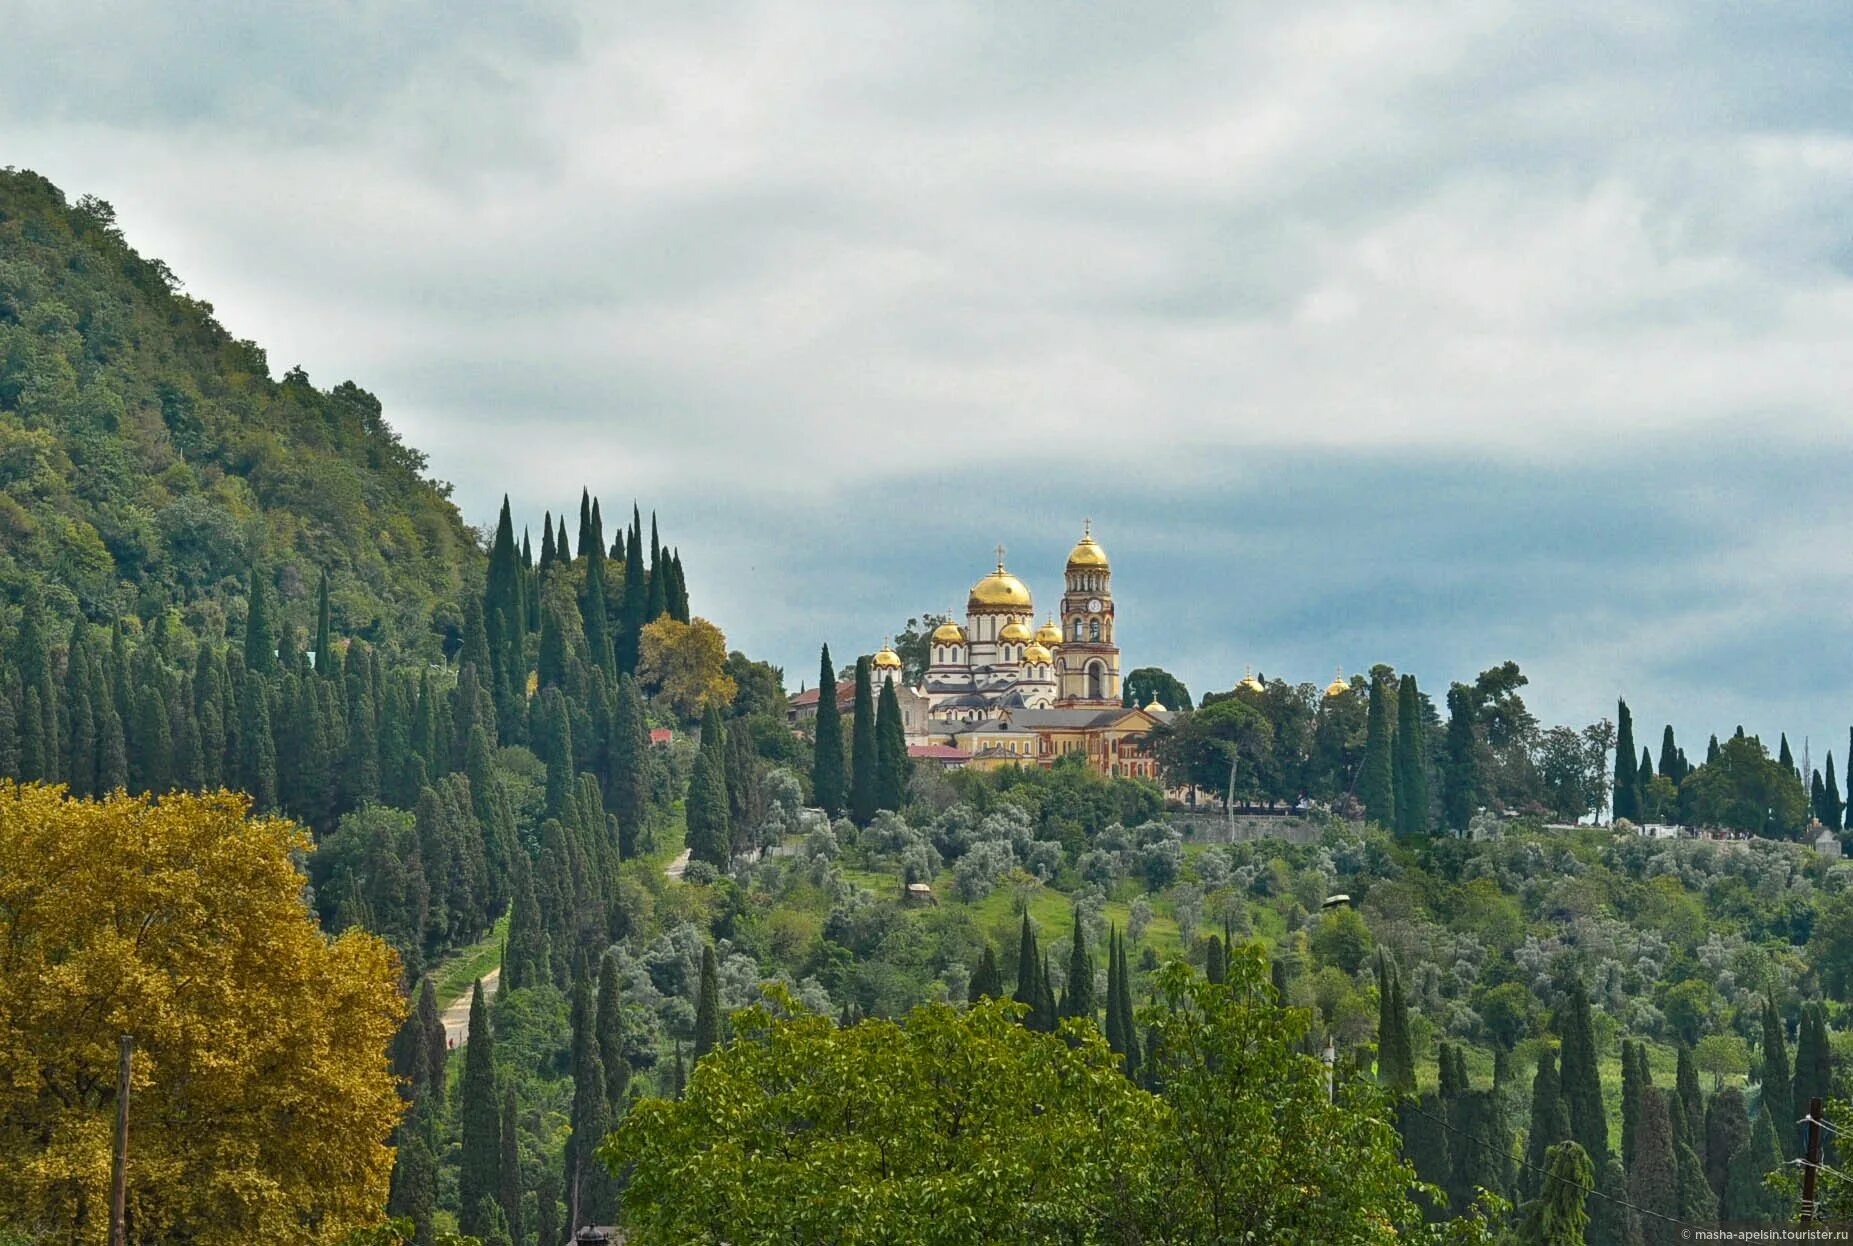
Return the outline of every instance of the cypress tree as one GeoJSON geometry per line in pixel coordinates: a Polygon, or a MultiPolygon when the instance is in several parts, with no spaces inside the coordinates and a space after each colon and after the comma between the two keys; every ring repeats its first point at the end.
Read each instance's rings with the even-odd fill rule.
{"type": "Polygon", "coordinates": [[[1017,982],[1013,998],[1017,1002],[1026,1006],[1033,1015],[1037,1002],[1037,974],[1040,958],[1037,942],[1027,911],[1022,915],[1017,963],[1017,982]]]}
{"type": "Polygon", "coordinates": [[[1551,1145],[1546,1155],[1540,1193],[1524,1210],[1519,1237],[1524,1246],[1584,1246],[1586,1230],[1590,1221],[1587,1206],[1594,1173],[1587,1154],[1573,1140],[1551,1145]]]}
{"type": "Polygon", "coordinates": [[[316,632],[314,640],[316,673],[326,678],[335,678],[341,671],[334,658],[332,644],[329,581],[327,571],[324,567],[321,572],[318,592],[316,632]]]}
{"type": "Polygon", "coordinates": [[[875,796],[878,808],[897,811],[904,806],[909,767],[904,725],[893,681],[884,678],[878,702],[876,718],[876,765],[875,796]]]}
{"type": "Polygon", "coordinates": [[[1571,1138],[1579,1142],[1594,1162],[1605,1164],[1608,1156],[1606,1112],[1603,1103],[1595,1041],[1588,997],[1581,981],[1572,977],[1559,1027],[1562,1042],[1560,1074],[1571,1138]]]}
{"type": "Polygon", "coordinates": [[[1401,679],[1397,700],[1397,728],[1393,751],[1393,772],[1395,787],[1395,821],[1397,833],[1409,837],[1424,835],[1429,831],[1429,805],[1426,760],[1420,704],[1416,680],[1413,675],[1404,674],[1401,679]]]}
{"type": "Polygon", "coordinates": [[[1066,986],[1060,1011],[1062,1017],[1083,1018],[1093,1022],[1098,1008],[1095,989],[1093,962],[1088,950],[1079,906],[1074,909],[1071,947],[1066,986]]]}
{"type": "Polygon", "coordinates": [[[430,1110],[422,1105],[415,1105],[396,1133],[396,1156],[387,1208],[389,1216],[411,1220],[413,1227],[412,1243],[416,1246],[433,1246],[435,1241],[433,1221],[438,1195],[438,1164],[430,1138],[434,1131],[430,1110]]]}
{"type": "Polygon", "coordinates": [[[498,1204],[511,1242],[523,1242],[522,1201],[523,1185],[519,1157],[519,1140],[517,1130],[517,1105],[513,1086],[505,1089],[502,1104],[500,1139],[498,1204]]]}
{"type": "Polygon", "coordinates": [[[1765,1222],[1789,1219],[1787,1199],[1764,1185],[1764,1176],[1783,1167],[1784,1163],[1770,1113],[1765,1111],[1758,1114],[1747,1141],[1734,1152],[1728,1161],[1724,1192],[1720,1201],[1720,1218],[1727,1222],[1765,1222]]]}
{"type": "Polygon", "coordinates": [[[543,574],[550,570],[555,560],[555,544],[551,511],[545,511],[543,517],[543,535],[541,544],[538,568],[543,574]]]}
{"type": "Polygon", "coordinates": [[[1119,977],[1118,939],[1117,928],[1110,926],[1106,956],[1107,962],[1107,993],[1105,1003],[1104,1033],[1110,1048],[1117,1053],[1124,1053],[1124,1037],[1120,1024],[1119,998],[1121,986],[1119,977]]]}
{"type": "Polygon", "coordinates": [[[1676,787],[1682,782],[1685,776],[1683,768],[1680,763],[1680,753],[1677,747],[1673,727],[1669,724],[1664,727],[1658,767],[1659,773],[1671,779],[1676,787]]]}
{"type": "Polygon", "coordinates": [[[1794,1158],[1799,1138],[1798,1113],[1793,1097],[1792,1070],[1787,1053],[1786,1035],[1772,996],[1766,996],[1762,1013],[1761,1101],[1760,1114],[1771,1119],[1778,1146],[1782,1149],[1784,1158],[1794,1158]]]}
{"type": "Polygon", "coordinates": [[[1205,979],[1212,984],[1222,984],[1226,978],[1226,961],[1223,944],[1218,936],[1213,934],[1206,940],[1205,979]]]}
{"type": "Polygon", "coordinates": [[[1141,1048],[1131,996],[1131,983],[1124,936],[1118,940],[1117,955],[1118,961],[1120,1030],[1125,1046],[1123,1054],[1125,1074],[1130,1079],[1137,1080],[1142,1059],[1141,1048]]]}
{"type": "Polygon", "coordinates": [[[1689,1140],[1697,1151],[1703,1146],[1702,1133],[1704,1128],[1705,1106],[1704,1097],[1699,1083],[1694,1054],[1691,1048],[1682,1043],[1678,1049],[1675,1087],[1680,1098],[1692,1136],[1689,1140]]]}
{"type": "Polygon", "coordinates": [[[1051,1033],[1056,1030],[1060,1014],[1055,997],[1046,952],[1037,967],[1037,995],[1032,1028],[1040,1032],[1051,1033]]]}
{"type": "Polygon", "coordinates": [[[1678,1163],[1666,1098],[1650,1091],[1641,1096],[1633,1162],[1629,1166],[1629,1198],[1642,1212],[1642,1235],[1646,1246],[1675,1246],[1678,1240],[1676,1222],[1680,1216],[1678,1163]]]}
{"type": "Polygon", "coordinates": [[[1590,1202],[1591,1221],[1587,1240],[1597,1246],[1613,1243],[1617,1246],[1641,1246],[1641,1217],[1629,1207],[1630,1193],[1626,1174],[1619,1156],[1611,1155],[1598,1170],[1596,1190],[1600,1196],[1590,1202]]]}
{"type": "Polygon", "coordinates": [[[512,865],[512,894],[505,952],[502,985],[510,990],[545,984],[552,980],[549,937],[540,912],[532,872],[525,849],[517,848],[512,865]]]}
{"type": "Polygon", "coordinates": [[[1421,1181],[1446,1189],[1451,1184],[1453,1176],[1452,1138],[1448,1132],[1446,1106],[1435,1092],[1428,1092],[1413,1100],[1403,1100],[1398,1109],[1405,1155],[1421,1181]]]}
{"type": "Polygon", "coordinates": [[[596,1039],[590,991],[582,959],[573,980],[571,1057],[573,1088],[569,1135],[564,1154],[568,1204],[573,1225],[600,1222],[602,1217],[616,1209],[612,1204],[611,1178],[597,1158],[594,1150],[609,1128],[606,1082],[596,1039]]]}
{"type": "Polygon", "coordinates": [[[618,636],[617,662],[620,672],[635,673],[641,631],[650,620],[646,617],[648,588],[642,554],[639,517],[634,505],[631,536],[627,546],[623,592],[621,600],[622,621],[618,636]]]}
{"type": "Polygon", "coordinates": [[[821,651],[818,691],[819,697],[814,727],[813,789],[816,802],[831,819],[837,817],[844,809],[844,760],[839,709],[836,702],[836,680],[827,645],[821,651]]]}
{"type": "Polygon", "coordinates": [[[243,751],[241,782],[243,788],[252,798],[254,808],[260,812],[274,811],[278,803],[277,759],[267,699],[261,682],[253,675],[245,680],[240,732],[243,751]]]}
{"type": "Polygon", "coordinates": [[[703,725],[703,741],[693,766],[685,806],[688,848],[692,859],[705,861],[719,869],[725,869],[731,860],[731,829],[729,823],[729,803],[720,737],[721,729],[717,712],[711,708],[703,725]]]}
{"type": "Polygon", "coordinates": [[[720,1012],[717,965],[712,945],[704,945],[701,960],[695,1025],[693,1058],[697,1062],[718,1044],[720,1033],[720,1012]]]}
{"type": "Polygon", "coordinates": [[[991,945],[987,942],[982,950],[978,965],[971,975],[967,991],[968,1003],[976,1003],[983,999],[1004,999],[1000,972],[991,945]]]}
{"type": "Polygon", "coordinates": [[[1359,778],[1359,793],[1368,819],[1393,832],[1397,828],[1396,787],[1393,747],[1394,732],[1389,681],[1393,675],[1388,667],[1379,666],[1372,669],[1371,676],[1365,751],[1359,778]]]}
{"type": "Polygon", "coordinates": [[[555,542],[555,557],[557,562],[570,563],[574,560],[574,553],[572,549],[565,521],[565,515],[564,512],[557,520],[555,542]]]}
{"type": "Polygon", "coordinates": [[[1822,820],[1829,830],[1840,831],[1843,826],[1843,812],[1844,806],[1841,798],[1833,755],[1830,750],[1826,757],[1825,794],[1822,820]]]}
{"type": "Polygon", "coordinates": [[[441,1105],[446,1097],[446,1072],[449,1053],[449,1043],[432,980],[427,976],[421,980],[415,1016],[423,1054],[425,1096],[434,1104],[441,1105]]]}
{"type": "Polygon", "coordinates": [[[495,1074],[493,1040],[480,979],[473,986],[469,1017],[468,1038],[459,1095],[459,1115],[461,1143],[458,1177],[459,1206],[464,1210],[459,1222],[464,1232],[474,1234],[480,1231],[480,1211],[484,1200],[493,1200],[500,1191],[500,1116],[495,1074]]]}
{"type": "Polygon", "coordinates": [[[1621,1147],[1624,1166],[1631,1172],[1634,1168],[1642,1105],[1645,1095],[1651,1092],[1651,1080],[1643,1087],[1643,1078],[1646,1073],[1645,1062],[1637,1058],[1641,1045],[1625,1038],[1621,1045],[1621,1147]]]}
{"type": "Polygon", "coordinates": [[[1675,1157],[1678,1215],[1687,1225],[1712,1223],[1718,1219],[1719,1200],[1706,1178],[1703,1162],[1690,1142],[1682,1140],[1676,1144],[1675,1157]]]}
{"type": "Polygon", "coordinates": [[[628,1092],[630,1076],[629,1063],[623,1052],[623,1026],[619,977],[615,954],[608,950],[601,959],[596,1018],[596,1037],[605,1078],[607,1102],[613,1122],[622,1114],[628,1092]]]}
{"type": "Polygon", "coordinates": [[[1443,815],[1448,829],[1465,832],[1480,803],[1479,749],[1474,725],[1475,717],[1471,689],[1458,683],[1451,686],[1447,695],[1449,715],[1445,740],[1445,764],[1441,770],[1443,815]]]}
{"type": "Polygon", "coordinates": [[[855,696],[852,726],[850,817],[859,826],[868,826],[878,808],[877,769],[877,749],[870,661],[866,656],[857,659],[855,679],[855,696]]]}
{"type": "Polygon", "coordinates": [[[1395,1095],[1403,1096],[1415,1094],[1416,1080],[1412,1042],[1398,972],[1393,962],[1380,952],[1378,967],[1379,997],[1379,1041],[1378,1074],[1380,1083],[1395,1095]]]}
{"type": "MultiPolygon", "coordinates": [[[[1802,1007],[1798,1032],[1790,1101],[1794,1118],[1798,1121],[1807,1115],[1811,1099],[1815,1097],[1830,1098],[1832,1093],[1832,1056],[1829,1036],[1826,1027],[1824,1006],[1817,1002],[1809,1002],[1802,1007]]],[[[1797,1154],[1805,1144],[1806,1126],[1796,1124],[1797,1154]]]]}
{"type": "Polygon", "coordinates": [[[1804,778],[1797,769],[1793,754],[1785,733],[1781,733],[1778,760],[1781,765],[1792,774],[1804,778]]]}
{"type": "Polygon", "coordinates": [[[265,577],[261,569],[254,566],[249,575],[246,619],[243,646],[245,670],[259,675],[268,675],[276,669],[276,641],[273,624],[270,618],[265,577]]]}
{"type": "Polygon", "coordinates": [[[1618,700],[1618,707],[1613,786],[1611,806],[1613,820],[1626,818],[1637,823],[1640,819],[1640,788],[1637,759],[1635,755],[1632,717],[1625,700],[1618,700]]]}
{"type": "Polygon", "coordinates": [[[1731,1157],[1749,1141],[1751,1133],[1745,1098],[1741,1090],[1732,1086],[1723,1088],[1713,1095],[1706,1109],[1704,1123],[1703,1157],[1706,1178],[1716,1197],[1723,1200],[1731,1157]]]}
{"type": "Polygon", "coordinates": [[[643,843],[649,815],[649,785],[650,739],[644,705],[633,678],[622,674],[619,678],[609,750],[610,754],[608,807],[618,819],[620,858],[629,859],[637,855],[643,843]]]}
{"type": "Polygon", "coordinates": [[[658,536],[656,516],[653,511],[651,526],[651,546],[646,603],[646,620],[653,621],[670,612],[668,589],[671,573],[662,552],[658,536]]]}
{"type": "Polygon", "coordinates": [[[1534,1196],[1540,1192],[1541,1172],[1549,1167],[1549,1151],[1568,1139],[1569,1127],[1557,1071],[1555,1052],[1546,1046],[1540,1051],[1532,1086],[1532,1096],[1525,1158],[1527,1167],[1526,1190],[1534,1196]]]}

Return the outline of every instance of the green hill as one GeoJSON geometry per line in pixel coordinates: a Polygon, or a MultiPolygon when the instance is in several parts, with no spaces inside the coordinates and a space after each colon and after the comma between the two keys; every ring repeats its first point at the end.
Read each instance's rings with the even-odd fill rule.
{"type": "Polygon", "coordinates": [[[274,381],[263,350],[223,329],[209,304],[186,295],[164,263],[139,256],[117,232],[109,205],[87,197],[71,205],[57,188],[35,173],[0,169],[0,598],[15,604],[33,579],[60,614],[80,610],[95,621],[134,613],[147,622],[171,604],[199,634],[221,634],[243,616],[244,580],[255,563],[271,576],[288,617],[306,626],[322,569],[329,571],[334,622],[341,633],[396,647],[435,649],[441,633],[456,634],[461,590],[481,572],[478,544],[419,453],[403,444],[384,420],[378,399],[350,382],[320,391],[297,369],[274,381]]]}

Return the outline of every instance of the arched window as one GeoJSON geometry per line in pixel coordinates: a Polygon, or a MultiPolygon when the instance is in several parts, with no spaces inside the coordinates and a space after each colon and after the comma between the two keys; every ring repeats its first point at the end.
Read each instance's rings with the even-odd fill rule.
{"type": "Polygon", "coordinates": [[[1089,663],[1087,670],[1088,696],[1091,699],[1101,699],[1104,695],[1104,667],[1100,662],[1089,663]]]}
{"type": "Polygon", "coordinates": [[[1098,619],[1090,620],[1090,639],[1093,641],[1099,641],[1101,633],[1100,622],[1098,619]]]}
{"type": "Polygon", "coordinates": [[[1073,620],[1073,640],[1077,642],[1082,640],[1083,636],[1083,624],[1081,619],[1078,617],[1073,620]]]}

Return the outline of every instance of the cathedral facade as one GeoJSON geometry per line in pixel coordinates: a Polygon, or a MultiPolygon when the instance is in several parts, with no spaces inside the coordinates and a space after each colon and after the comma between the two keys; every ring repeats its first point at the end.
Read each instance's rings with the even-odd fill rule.
{"type": "Polygon", "coordinates": [[[1087,527],[1070,553],[1064,568],[1064,587],[1059,613],[1036,625],[1033,595],[1021,579],[1007,571],[1001,547],[994,570],[971,586],[964,625],[948,620],[930,636],[930,658],[923,686],[928,718],[939,730],[950,731],[1016,710],[1117,708],[1120,704],[1120,656],[1115,640],[1110,564],[1105,552],[1087,527]]]}

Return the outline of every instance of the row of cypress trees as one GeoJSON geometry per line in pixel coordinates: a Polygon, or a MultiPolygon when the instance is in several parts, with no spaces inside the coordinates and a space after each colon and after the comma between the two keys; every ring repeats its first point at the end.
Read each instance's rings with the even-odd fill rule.
{"type": "Polygon", "coordinates": [[[1791,1125],[1796,1097],[1822,1095],[1831,1071],[1831,1044],[1824,1007],[1815,1002],[1803,1007],[1798,1057],[1791,1068],[1782,1025],[1772,1003],[1765,1005],[1761,1104],[1753,1126],[1743,1091],[1729,1086],[1704,1096],[1691,1049],[1679,1049],[1674,1087],[1663,1090],[1654,1086],[1644,1043],[1624,1040],[1621,1050],[1621,1149],[1611,1154],[1588,997],[1573,979],[1555,1023],[1561,1049],[1542,1048],[1531,1088],[1529,1124],[1521,1159],[1515,1160],[1512,1130],[1500,1107],[1505,1061],[1496,1055],[1493,1090],[1476,1090],[1469,1082],[1462,1048],[1443,1042],[1438,1052],[1438,1090],[1417,1096],[1407,1009],[1395,963],[1379,956],[1378,1078],[1398,1099],[1405,1152],[1422,1179],[1446,1191],[1448,1214],[1461,1215],[1481,1188],[1526,1201],[1520,1232],[1525,1241],[1578,1240],[1543,1236],[1548,1226],[1583,1217],[1591,1240],[1630,1246],[1671,1246],[1681,1225],[1782,1219],[1789,1211],[1785,1198],[1762,1180],[1798,1150],[1802,1134],[1791,1125]]]}
{"type": "Polygon", "coordinates": [[[1406,673],[1392,686],[1393,673],[1386,666],[1373,669],[1369,689],[1365,750],[1359,777],[1359,796],[1368,817],[1401,836],[1425,835],[1433,828],[1429,784],[1429,762],[1422,700],[1415,676],[1406,673]]]}
{"type": "Polygon", "coordinates": [[[858,825],[866,826],[880,810],[900,810],[905,803],[907,783],[911,770],[899,700],[892,681],[884,678],[879,696],[874,693],[871,659],[860,656],[855,667],[850,747],[846,766],[840,708],[837,703],[837,680],[827,644],[821,650],[817,712],[814,722],[813,797],[831,818],[846,814],[858,825]]]}

